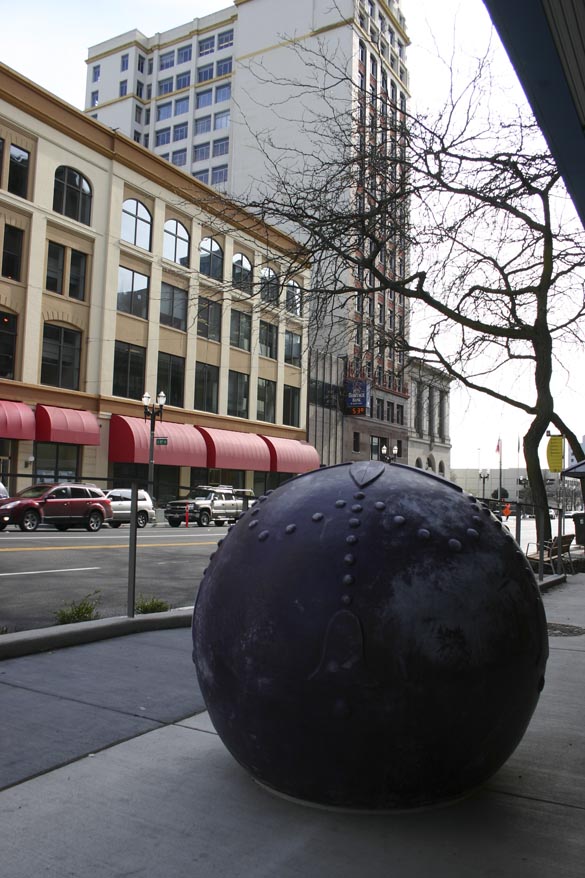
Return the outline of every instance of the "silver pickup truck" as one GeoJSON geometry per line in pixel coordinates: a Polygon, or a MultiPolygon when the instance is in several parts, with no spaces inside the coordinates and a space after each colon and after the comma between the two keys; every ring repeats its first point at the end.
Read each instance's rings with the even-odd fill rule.
{"type": "Polygon", "coordinates": [[[245,492],[235,492],[230,486],[200,486],[191,490],[186,498],[169,502],[164,511],[164,515],[171,527],[179,527],[182,522],[196,523],[201,527],[207,526],[214,521],[216,525],[235,521],[243,510],[247,508],[248,498],[241,495],[245,492]]]}

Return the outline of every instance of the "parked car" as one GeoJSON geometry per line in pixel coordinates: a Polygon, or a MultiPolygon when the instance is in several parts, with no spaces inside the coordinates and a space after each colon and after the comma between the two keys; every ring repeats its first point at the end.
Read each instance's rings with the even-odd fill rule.
{"type": "MultiPolygon", "coordinates": [[[[113,519],[109,521],[110,528],[118,528],[123,523],[130,523],[131,517],[131,498],[132,494],[131,489],[114,489],[106,492],[106,497],[110,500],[113,514],[113,519]]],[[[152,499],[146,491],[140,489],[137,493],[137,527],[141,528],[145,527],[148,523],[156,520],[156,516],[152,499]]]]}
{"type": "Polygon", "coordinates": [[[164,515],[171,527],[177,527],[188,519],[189,523],[196,523],[200,526],[208,526],[212,521],[217,524],[235,521],[244,509],[244,500],[240,497],[236,497],[235,493],[231,486],[200,486],[192,489],[186,498],[169,502],[165,508],[164,515]]]}
{"type": "Polygon", "coordinates": [[[14,496],[0,501],[0,530],[4,530],[8,524],[17,524],[22,531],[35,531],[41,523],[51,524],[62,532],[73,526],[85,526],[88,531],[95,532],[100,529],[104,521],[109,522],[112,518],[111,503],[102,490],[92,485],[68,484],[37,484],[24,489],[14,496]]]}

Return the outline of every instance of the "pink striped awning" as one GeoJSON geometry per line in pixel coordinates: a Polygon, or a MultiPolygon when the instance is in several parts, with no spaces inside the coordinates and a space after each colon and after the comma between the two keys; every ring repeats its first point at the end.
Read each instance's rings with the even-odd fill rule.
{"type": "Polygon", "coordinates": [[[98,421],[95,415],[88,411],[62,408],[37,404],[35,413],[36,419],[36,441],[98,446],[100,443],[100,430],[98,421]]]}
{"type": "Polygon", "coordinates": [[[0,437],[4,438],[19,439],[26,439],[31,440],[35,438],[35,417],[31,408],[23,403],[4,400],[0,400],[0,437]]]}
{"type": "Polygon", "coordinates": [[[196,428],[204,439],[207,447],[207,467],[213,468],[260,471],[271,471],[271,457],[269,448],[261,436],[251,433],[203,427],[196,428]]]}
{"type": "MultiPolygon", "coordinates": [[[[198,431],[192,425],[157,421],[155,427],[154,463],[162,465],[205,467],[207,459],[206,443],[198,431]],[[156,444],[156,438],[167,439],[166,444],[156,444]]],[[[113,415],[110,422],[109,449],[109,461],[116,462],[149,463],[150,446],[150,422],[139,418],[113,415]]]]}
{"type": "Polygon", "coordinates": [[[287,473],[302,473],[319,468],[320,464],[319,454],[313,446],[308,443],[284,438],[261,436],[271,450],[271,471],[287,473]]]}

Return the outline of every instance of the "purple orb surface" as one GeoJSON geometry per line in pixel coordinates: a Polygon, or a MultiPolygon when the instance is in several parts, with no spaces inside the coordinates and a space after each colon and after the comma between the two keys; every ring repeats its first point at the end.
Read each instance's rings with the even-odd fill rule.
{"type": "Polygon", "coordinates": [[[228,750],[257,780],[283,794],[321,805],[369,810],[420,807],[459,797],[487,780],[511,754],[523,736],[542,691],[548,648],[545,614],[535,576],[509,530],[483,504],[442,478],[410,467],[372,462],[323,468],[291,480],[247,510],[213,556],[199,589],[193,620],[194,657],[199,683],[214,726],[228,750]]]}

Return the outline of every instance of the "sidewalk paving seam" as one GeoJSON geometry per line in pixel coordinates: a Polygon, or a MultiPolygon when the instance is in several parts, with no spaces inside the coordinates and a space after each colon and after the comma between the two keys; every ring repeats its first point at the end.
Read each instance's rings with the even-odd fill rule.
{"type": "Polygon", "coordinates": [[[495,794],[505,796],[511,799],[522,801],[532,802],[544,804],[561,808],[565,808],[580,812],[585,812],[585,807],[572,803],[564,802],[557,800],[553,800],[540,797],[517,793],[512,792],[508,790],[498,788],[497,786],[493,786],[488,782],[485,787],[485,791],[495,794]]]}

